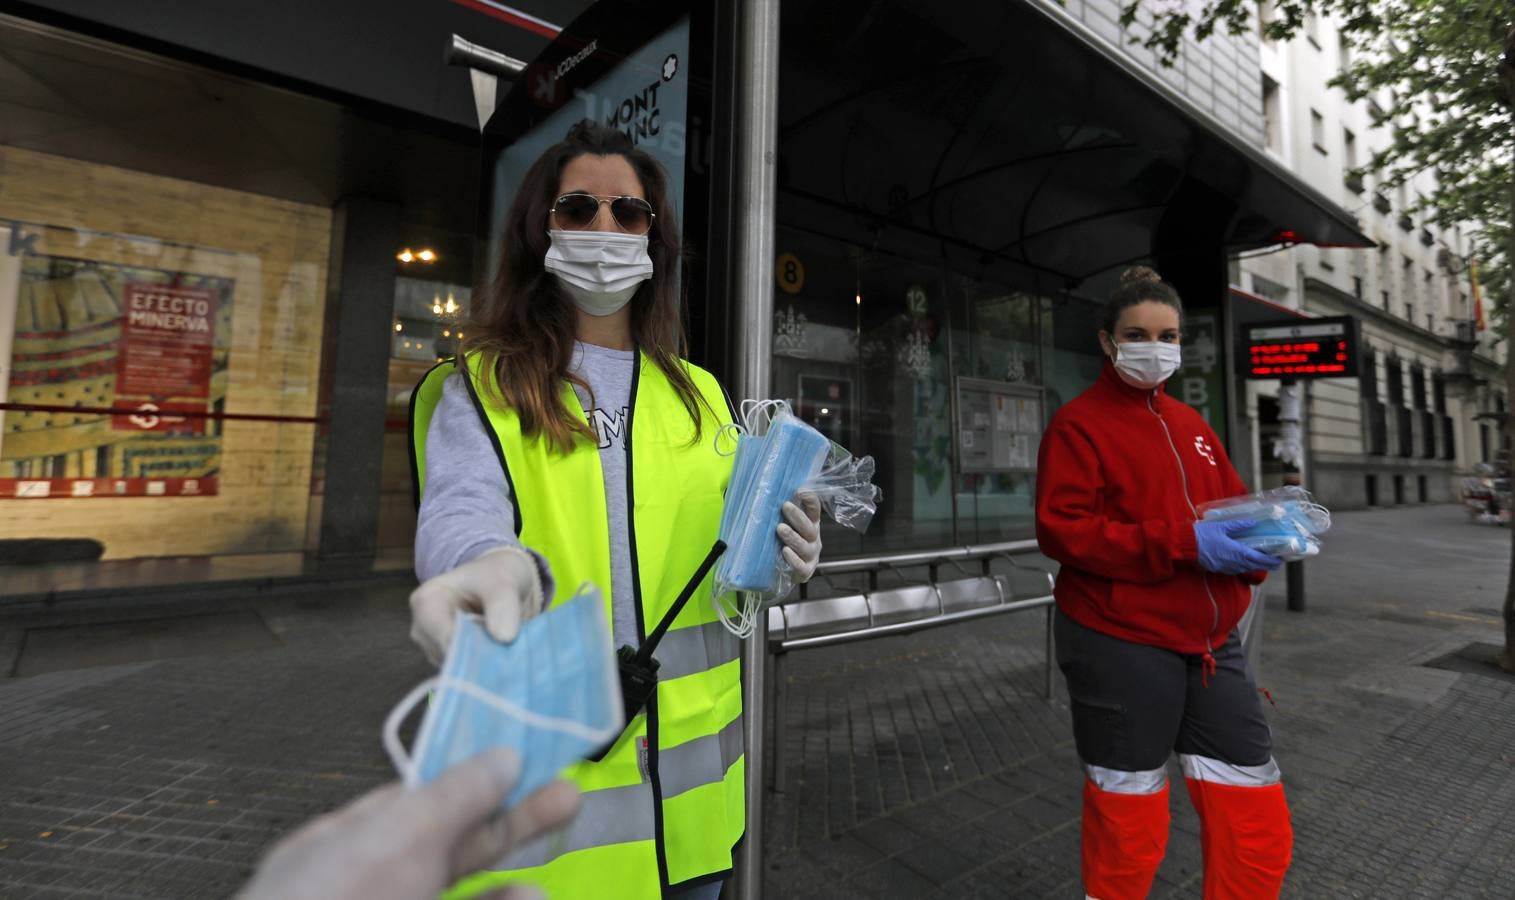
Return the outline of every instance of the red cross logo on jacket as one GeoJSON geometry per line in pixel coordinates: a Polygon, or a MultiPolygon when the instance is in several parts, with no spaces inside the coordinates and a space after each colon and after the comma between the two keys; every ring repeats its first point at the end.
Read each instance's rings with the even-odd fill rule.
{"type": "Polygon", "coordinates": [[[1213,450],[1204,436],[1195,436],[1194,441],[1195,449],[1203,458],[1207,459],[1212,466],[1218,466],[1216,458],[1213,450]]]}

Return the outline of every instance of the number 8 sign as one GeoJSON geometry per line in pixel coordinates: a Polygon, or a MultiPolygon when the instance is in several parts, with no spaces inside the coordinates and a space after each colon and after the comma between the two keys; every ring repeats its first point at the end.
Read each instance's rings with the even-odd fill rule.
{"type": "Polygon", "coordinates": [[[804,267],[798,257],[792,253],[786,252],[778,256],[775,263],[775,275],[779,288],[788,294],[793,295],[799,294],[803,288],[805,277],[804,267]]]}

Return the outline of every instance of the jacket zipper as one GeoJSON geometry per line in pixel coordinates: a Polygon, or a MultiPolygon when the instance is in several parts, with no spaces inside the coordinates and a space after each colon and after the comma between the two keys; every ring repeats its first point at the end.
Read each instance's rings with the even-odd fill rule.
{"type": "MultiPolygon", "coordinates": [[[[1199,516],[1190,496],[1186,472],[1182,464],[1182,459],[1165,421],[1155,408],[1154,401],[1158,393],[1158,389],[1153,389],[1147,399],[1147,408],[1157,419],[1164,432],[1168,444],[1179,469],[1184,498],[1196,523],[1199,516]]],[[[1205,635],[1206,657],[1213,657],[1212,636],[1218,627],[1219,617],[1218,605],[1212,593],[1207,573],[1202,571],[1202,581],[1212,609],[1212,624],[1205,635]]]]}

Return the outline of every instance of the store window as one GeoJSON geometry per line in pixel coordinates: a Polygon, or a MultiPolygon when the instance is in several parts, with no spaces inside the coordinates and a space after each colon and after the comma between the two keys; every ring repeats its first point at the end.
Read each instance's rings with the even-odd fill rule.
{"type": "Polygon", "coordinates": [[[1096,340],[1096,303],[1038,293],[1034,285],[1015,285],[862,248],[800,230],[779,229],[771,396],[789,400],[801,417],[856,454],[874,456],[885,501],[866,536],[836,529],[826,532],[828,552],[851,555],[1023,539],[1034,534],[1035,466],[1041,435],[1050,414],[1095,380],[1101,367],[1096,340]]]}
{"type": "Polygon", "coordinates": [[[1280,154],[1284,152],[1281,90],[1279,84],[1265,74],[1262,79],[1265,144],[1268,149],[1280,154]]]}
{"type": "Polygon", "coordinates": [[[401,248],[396,253],[395,292],[391,315],[390,352],[377,545],[384,556],[407,556],[413,545],[416,520],[409,448],[409,403],[415,385],[436,364],[453,358],[466,336],[465,331],[474,298],[471,283],[472,238],[453,234],[444,242],[436,238],[401,248]]]}
{"type": "Polygon", "coordinates": [[[0,508],[0,538],[94,538],[104,544],[106,558],[298,551],[306,534],[330,225],[328,209],[6,146],[0,148],[0,329],[0,508]]]}

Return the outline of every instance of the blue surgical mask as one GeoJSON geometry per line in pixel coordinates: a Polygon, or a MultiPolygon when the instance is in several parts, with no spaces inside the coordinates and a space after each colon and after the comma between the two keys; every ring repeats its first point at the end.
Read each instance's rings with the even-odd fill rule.
{"type": "Polygon", "coordinates": [[[780,549],[777,532],[783,504],[816,477],[832,446],[825,436],[784,409],[765,427],[749,421],[748,433],[741,437],[724,507],[720,537],[729,547],[717,566],[716,583],[719,591],[772,592],[778,588],[780,549]]]}
{"type": "Polygon", "coordinates": [[[1314,555],[1311,548],[1318,547],[1318,543],[1305,523],[1291,516],[1255,520],[1257,524],[1232,537],[1238,542],[1257,550],[1284,558],[1290,558],[1314,555]]]}
{"type": "Polygon", "coordinates": [[[490,637],[477,617],[460,614],[440,674],[422,683],[394,708],[384,725],[384,744],[407,786],[430,783],[447,769],[493,747],[511,747],[521,757],[521,776],[504,805],[512,806],[553,779],[569,765],[607,744],[623,730],[624,720],[619,679],[600,591],[587,584],[574,598],[526,622],[515,641],[503,645],[490,637]],[[407,758],[398,736],[399,726],[411,709],[432,690],[436,692],[423,717],[412,758],[407,758]]]}

